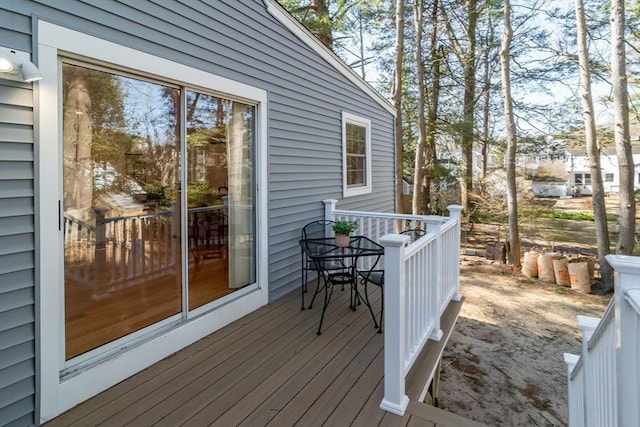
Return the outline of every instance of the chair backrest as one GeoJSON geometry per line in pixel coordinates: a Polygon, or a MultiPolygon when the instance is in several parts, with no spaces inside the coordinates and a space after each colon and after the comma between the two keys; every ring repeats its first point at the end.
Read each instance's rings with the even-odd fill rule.
{"type": "Polygon", "coordinates": [[[305,225],[302,230],[301,235],[301,239],[323,238],[332,236],[332,225],[336,222],[331,220],[316,220],[305,225]]]}
{"type": "Polygon", "coordinates": [[[426,234],[426,230],[419,228],[411,228],[413,229],[408,229],[401,232],[400,234],[407,235],[409,236],[412,242],[425,235],[426,234]]]}

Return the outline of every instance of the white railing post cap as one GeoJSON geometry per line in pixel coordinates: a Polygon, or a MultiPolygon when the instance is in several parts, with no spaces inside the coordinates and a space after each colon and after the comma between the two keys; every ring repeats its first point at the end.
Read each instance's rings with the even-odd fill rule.
{"type": "Polygon", "coordinates": [[[616,272],[630,273],[635,274],[640,274],[640,257],[636,256],[621,255],[615,254],[610,254],[605,256],[606,259],[616,272]]]}
{"type": "Polygon", "coordinates": [[[410,241],[410,237],[406,235],[394,234],[388,234],[381,237],[379,241],[384,246],[395,247],[399,247],[404,245],[410,241]]]}
{"type": "Polygon", "coordinates": [[[569,353],[565,353],[563,354],[565,363],[571,367],[575,366],[575,365],[578,361],[580,357],[580,356],[573,354],[569,353]]]}

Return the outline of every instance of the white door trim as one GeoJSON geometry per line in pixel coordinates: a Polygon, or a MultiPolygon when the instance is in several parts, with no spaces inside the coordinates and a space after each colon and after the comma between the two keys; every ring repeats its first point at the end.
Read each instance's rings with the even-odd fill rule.
{"type": "Polygon", "coordinates": [[[40,421],[44,422],[152,364],[243,316],[268,302],[268,232],[266,223],[267,213],[267,91],[76,31],[40,20],[38,24],[38,63],[43,79],[38,83],[36,111],[36,168],[37,274],[40,295],[38,316],[39,328],[39,346],[37,358],[40,374],[40,421]],[[257,190],[256,211],[257,219],[257,281],[253,292],[243,292],[235,302],[224,305],[195,319],[183,323],[171,330],[106,359],[97,364],[61,379],[59,374],[65,367],[64,344],[64,281],[62,247],[58,202],[62,193],[61,170],[61,72],[58,58],[61,53],[75,55],[151,75],[187,86],[206,88],[257,104],[256,170],[257,190]]]}

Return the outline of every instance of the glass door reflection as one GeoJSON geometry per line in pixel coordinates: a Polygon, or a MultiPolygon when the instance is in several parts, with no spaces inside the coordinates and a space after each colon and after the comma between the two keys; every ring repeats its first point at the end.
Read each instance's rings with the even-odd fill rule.
{"type": "Polygon", "coordinates": [[[192,310],[215,300],[255,281],[255,259],[254,236],[255,210],[252,203],[255,190],[253,160],[254,107],[219,97],[192,91],[187,91],[187,146],[188,268],[188,308],[192,310]]]}
{"type": "Polygon", "coordinates": [[[178,199],[178,158],[179,148],[177,133],[180,89],[156,83],[65,62],[63,69],[63,164],[65,315],[65,358],[70,359],[157,323],[181,312],[182,307],[180,241],[180,208],[178,199]]]}

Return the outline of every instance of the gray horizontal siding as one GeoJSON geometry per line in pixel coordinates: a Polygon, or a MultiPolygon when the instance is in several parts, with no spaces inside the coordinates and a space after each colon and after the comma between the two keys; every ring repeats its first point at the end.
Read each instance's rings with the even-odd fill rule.
{"type": "Polygon", "coordinates": [[[30,179],[33,179],[33,164],[34,163],[30,162],[1,161],[0,166],[0,180],[30,179]]]}
{"type": "MultiPolygon", "coordinates": [[[[33,196],[33,185],[31,180],[12,180],[6,179],[2,181],[4,185],[0,189],[0,199],[8,199],[14,197],[29,197],[33,196]]],[[[4,203],[9,203],[9,200],[4,200],[4,203]]],[[[9,214],[6,211],[5,213],[8,217],[9,214]]],[[[32,202],[28,205],[33,206],[32,202]]],[[[32,214],[32,208],[30,212],[32,214]]],[[[0,146],[2,145],[0,142],[0,146]]],[[[8,209],[8,205],[6,208],[8,209]]]]}
{"type": "Polygon", "coordinates": [[[32,233],[24,233],[22,234],[16,234],[5,236],[0,235],[0,256],[7,254],[19,252],[32,251],[34,248],[34,237],[32,233]]]}
{"type": "MultiPolygon", "coordinates": [[[[34,272],[34,196],[33,97],[30,85],[9,82],[0,80],[0,425],[28,426],[35,424],[35,295],[34,272]]],[[[17,31],[21,28],[26,31],[26,23],[31,23],[30,19],[22,19],[17,15],[3,13],[1,22],[17,31]]],[[[17,37],[2,40],[2,44],[22,38],[24,32],[17,37]]]]}
{"type": "Polygon", "coordinates": [[[29,233],[33,233],[34,231],[33,217],[26,215],[22,216],[0,217],[0,238],[5,235],[14,234],[29,233]]]}
{"type": "Polygon", "coordinates": [[[3,131],[0,137],[1,142],[26,142],[31,143],[33,140],[33,127],[31,126],[20,125],[9,123],[2,123],[3,131]]]}
{"type": "MultiPolygon", "coordinates": [[[[5,82],[6,89],[0,90],[0,105],[4,104],[19,107],[18,106],[32,108],[33,100],[32,90],[19,83],[16,83],[12,86],[10,86],[11,82],[5,82]]],[[[10,121],[5,120],[5,116],[1,116],[0,121],[11,123],[10,121]]]]}
{"type": "Polygon", "coordinates": [[[33,116],[31,107],[21,107],[13,105],[10,106],[6,105],[0,104],[0,117],[2,117],[2,121],[15,124],[26,125],[33,125],[33,116]]]}
{"type": "MultiPolygon", "coordinates": [[[[19,252],[0,256],[0,275],[8,273],[12,273],[33,269],[35,265],[34,261],[33,252],[30,251],[26,252],[19,252]]],[[[11,283],[5,283],[0,277],[0,286],[9,286],[11,283]]]]}
{"type": "MultiPolygon", "coordinates": [[[[2,206],[0,209],[0,218],[8,218],[14,216],[19,216],[34,213],[33,189],[31,189],[30,194],[25,194],[24,198],[21,194],[15,194],[18,190],[11,191],[11,189],[2,192],[7,194],[4,198],[0,199],[0,203],[2,206]]],[[[0,163],[0,167],[2,167],[1,162],[0,163]]],[[[3,182],[1,178],[0,182],[3,182]]]]}
{"type": "Polygon", "coordinates": [[[4,142],[1,147],[0,157],[5,161],[10,161],[14,162],[19,161],[33,162],[33,147],[31,144],[27,144],[4,142]]]}

